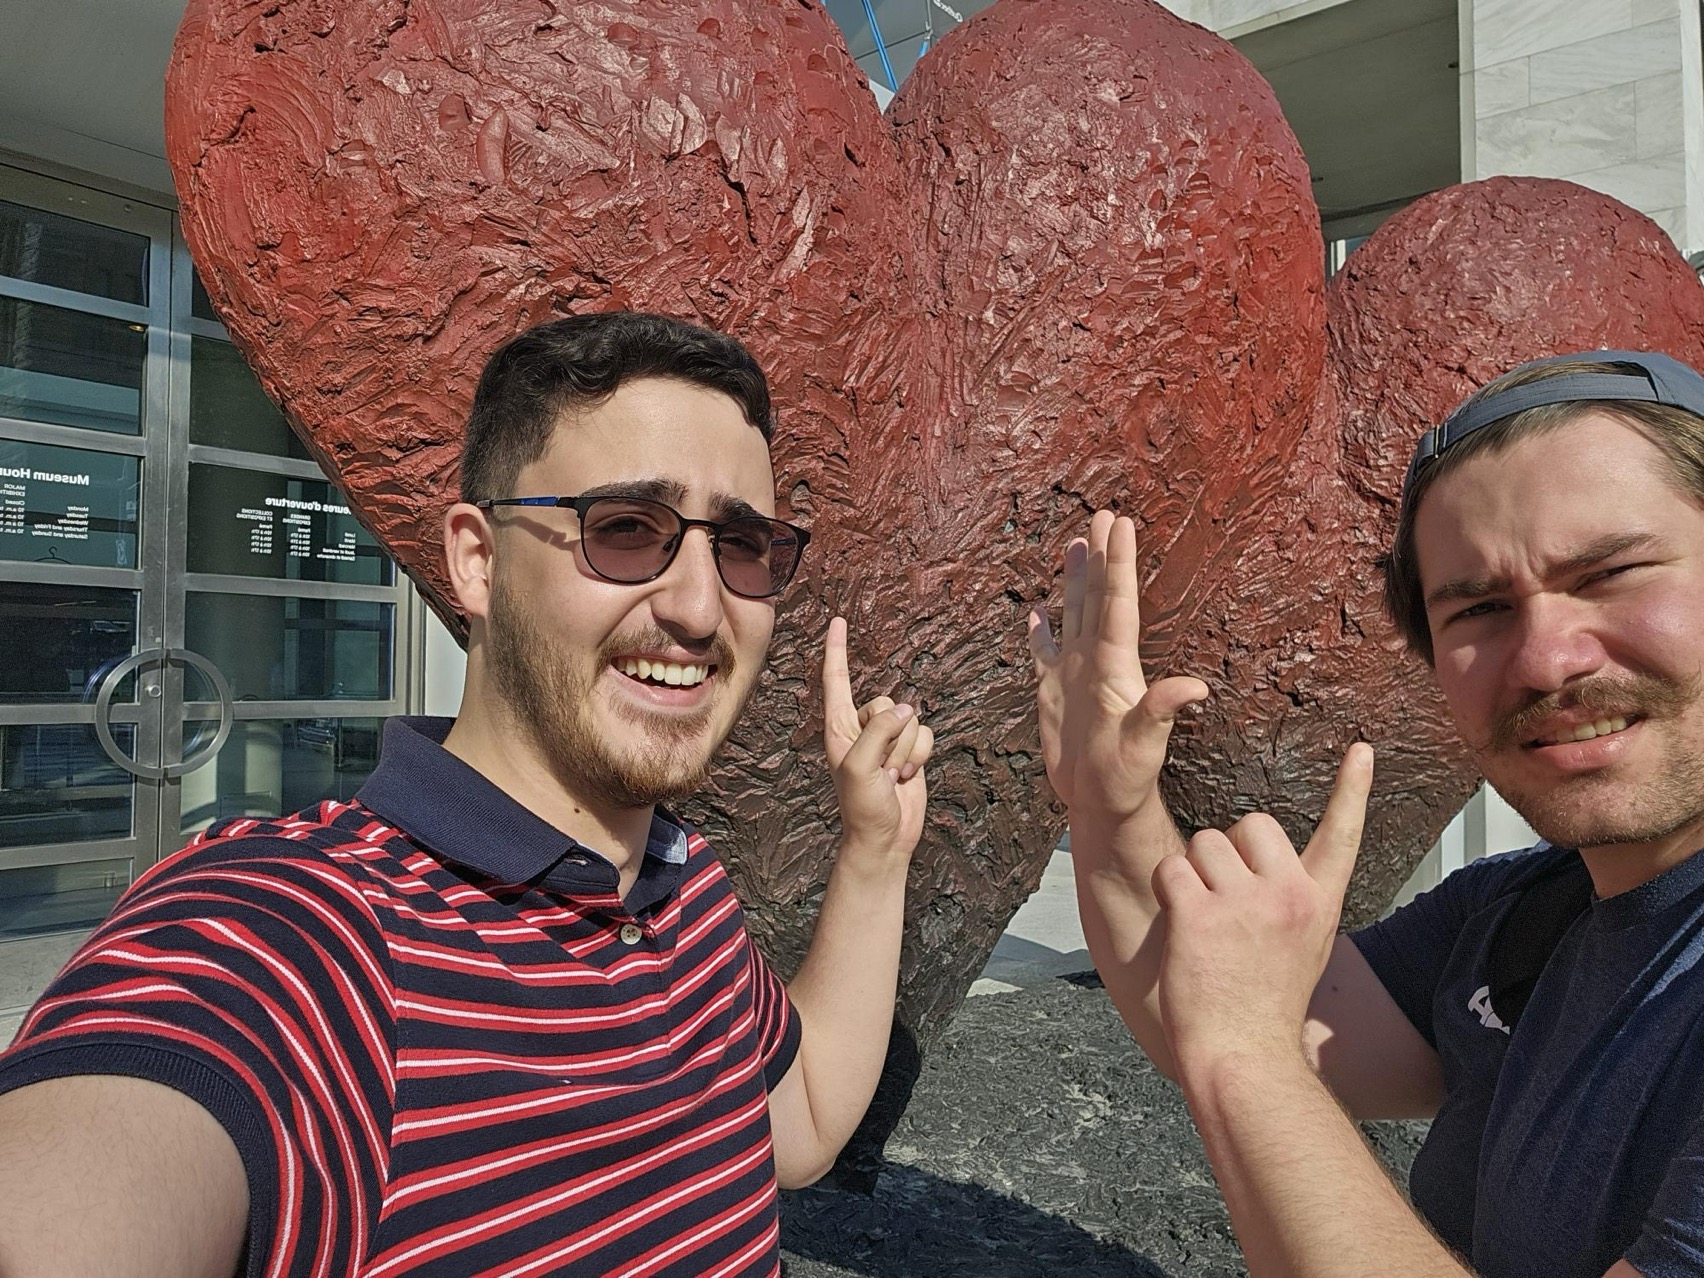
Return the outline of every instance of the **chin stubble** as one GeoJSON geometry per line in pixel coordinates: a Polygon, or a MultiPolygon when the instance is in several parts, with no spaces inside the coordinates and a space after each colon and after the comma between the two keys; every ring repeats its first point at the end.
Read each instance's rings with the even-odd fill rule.
{"type": "MultiPolygon", "coordinates": [[[[615,751],[591,719],[590,708],[596,682],[613,658],[625,653],[675,646],[660,629],[623,636],[603,644],[588,679],[581,678],[568,654],[563,653],[499,578],[493,585],[486,647],[493,678],[511,716],[567,788],[593,802],[617,808],[646,808],[691,794],[702,787],[726,735],[705,747],[701,737],[714,712],[711,706],[689,717],[649,715],[627,706],[619,712],[652,749],[615,751]]],[[[726,641],[717,635],[706,653],[720,680],[731,676],[736,662],[726,641]]],[[[736,722],[756,685],[754,680],[729,723],[736,722]]]]}

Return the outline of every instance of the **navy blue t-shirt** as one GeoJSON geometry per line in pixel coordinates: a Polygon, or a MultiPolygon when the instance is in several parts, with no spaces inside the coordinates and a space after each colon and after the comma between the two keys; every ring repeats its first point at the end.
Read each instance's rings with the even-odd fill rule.
{"type": "Polygon", "coordinates": [[[1544,845],[1474,862],[1388,918],[1352,936],[1384,987],[1441,1057],[1447,1096],[1410,1171],[1411,1199],[1442,1239],[1486,1277],[1598,1278],[1624,1257],[1647,1278],[1680,1278],[1704,1273],[1704,853],[1636,889],[1592,904],[1560,941],[1512,1035],[1488,1004],[1487,960],[1492,937],[1524,886],[1571,852],[1544,845]]]}

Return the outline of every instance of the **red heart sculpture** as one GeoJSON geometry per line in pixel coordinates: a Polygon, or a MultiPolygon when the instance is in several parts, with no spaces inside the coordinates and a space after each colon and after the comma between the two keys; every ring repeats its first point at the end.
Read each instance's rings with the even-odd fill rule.
{"type": "Polygon", "coordinates": [[[265,0],[190,0],[169,72],[167,125],[185,232],[210,295],[239,346],[372,529],[454,624],[437,550],[463,419],[483,358],[513,332],[559,313],[630,306],[693,317],[744,337],[771,371],[782,420],[775,455],[785,507],[816,532],[804,577],[785,604],[767,680],[698,811],[727,857],[760,936],[785,969],[801,953],[831,844],[831,795],[814,750],[818,645],[831,608],[849,614],[866,688],[919,697],[939,735],[930,824],[913,876],[901,1015],[925,1039],[948,1017],[1042,869],[1061,825],[1038,763],[1023,615],[1049,594],[1062,545],[1096,506],[1113,502],[1138,517],[1145,556],[1151,668],[1203,675],[1217,695],[1179,738],[1172,793],[1185,823],[1222,822],[1261,806],[1301,833],[1319,813],[1341,748],[1359,735],[1380,747],[1379,788],[1350,914],[1363,918],[1385,902],[1475,783],[1423,668],[1403,656],[1378,610],[1375,560],[1389,533],[1402,468],[1417,432],[1476,384],[1523,358],[1598,345],[1651,347],[1704,363],[1704,293],[1661,232],[1640,214],[1566,183],[1501,180],[1440,192],[1393,219],[1328,289],[1307,167],[1265,83],[1228,44],[1143,0],[1001,0],[929,53],[884,119],[824,10],[803,0],[265,0]]]}

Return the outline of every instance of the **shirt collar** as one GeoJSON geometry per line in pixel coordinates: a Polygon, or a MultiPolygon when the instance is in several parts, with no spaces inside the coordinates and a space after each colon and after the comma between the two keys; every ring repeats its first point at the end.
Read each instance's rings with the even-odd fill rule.
{"type": "MultiPolygon", "coordinates": [[[[607,858],[544,821],[442,745],[454,721],[447,718],[411,716],[390,719],[385,725],[379,765],[356,794],[356,801],[405,832],[411,840],[441,857],[503,882],[520,884],[542,879],[543,886],[567,895],[607,895],[618,891],[618,874],[607,858]]],[[[659,807],[654,811],[639,880],[626,901],[633,914],[670,895],[688,858],[687,830],[672,815],[659,807]]]]}

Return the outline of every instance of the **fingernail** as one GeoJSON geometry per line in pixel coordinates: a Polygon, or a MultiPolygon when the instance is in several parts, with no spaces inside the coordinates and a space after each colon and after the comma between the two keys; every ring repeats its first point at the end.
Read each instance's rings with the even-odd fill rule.
{"type": "Polygon", "coordinates": [[[916,765],[907,763],[900,770],[900,780],[908,780],[917,773],[917,769],[916,765]]]}
{"type": "Polygon", "coordinates": [[[899,770],[897,769],[890,768],[886,770],[889,779],[897,783],[899,780],[899,770]]]}
{"type": "Polygon", "coordinates": [[[893,711],[897,717],[903,720],[910,717],[913,713],[913,707],[907,703],[898,703],[893,707],[893,711]]]}

